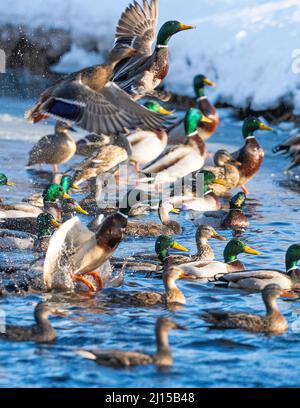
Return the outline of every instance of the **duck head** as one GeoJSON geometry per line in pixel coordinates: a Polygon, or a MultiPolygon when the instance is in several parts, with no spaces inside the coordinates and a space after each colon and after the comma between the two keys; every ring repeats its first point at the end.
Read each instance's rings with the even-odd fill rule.
{"type": "Polygon", "coordinates": [[[38,215],[37,220],[37,222],[38,238],[51,236],[54,230],[54,229],[59,228],[60,224],[51,214],[47,213],[42,213],[38,215]]]}
{"type": "MultiPolygon", "coordinates": [[[[214,174],[210,171],[206,170],[202,170],[196,174],[196,182],[203,187],[203,190],[202,190],[204,194],[208,194],[211,190],[211,185],[214,184],[223,185],[223,187],[226,183],[222,180],[216,178],[214,174]]],[[[200,188],[199,191],[201,191],[200,188]]]]}
{"type": "Polygon", "coordinates": [[[13,183],[7,178],[5,174],[1,173],[0,174],[0,186],[12,186],[15,184],[13,183]]]}
{"type": "Polygon", "coordinates": [[[169,111],[161,106],[157,101],[153,100],[149,100],[144,103],[144,105],[145,107],[153,112],[155,112],[164,115],[171,115],[175,112],[169,111]]]}
{"type": "Polygon", "coordinates": [[[67,199],[71,198],[68,193],[66,193],[63,187],[59,184],[56,184],[54,183],[47,186],[43,193],[43,198],[45,202],[55,202],[56,200],[67,199]]]}
{"type": "Polygon", "coordinates": [[[55,133],[58,134],[65,134],[69,131],[76,132],[76,130],[72,127],[71,123],[61,121],[57,121],[55,127],[55,133]]]}
{"type": "Polygon", "coordinates": [[[285,259],[286,269],[288,272],[298,268],[297,264],[300,259],[300,245],[298,244],[293,244],[287,249],[285,259]]]}
{"type": "Polygon", "coordinates": [[[109,216],[101,223],[96,232],[96,236],[97,246],[107,253],[107,259],[113,251],[117,248],[121,241],[123,237],[123,232],[127,226],[127,218],[122,213],[118,212],[109,216]]]}
{"type": "Polygon", "coordinates": [[[257,118],[253,116],[249,116],[251,117],[246,118],[243,124],[242,132],[245,139],[250,138],[254,136],[254,132],[258,130],[263,130],[272,131],[273,129],[265,124],[257,118]]]}
{"type": "Polygon", "coordinates": [[[230,164],[234,165],[238,167],[241,166],[241,163],[235,160],[232,156],[227,150],[221,149],[216,152],[214,156],[214,164],[217,166],[222,167],[226,165],[227,163],[230,164]]]}
{"type": "Polygon", "coordinates": [[[62,213],[65,214],[63,215],[68,214],[72,216],[76,213],[82,214],[84,215],[88,215],[88,212],[81,207],[77,201],[72,198],[67,198],[69,199],[64,199],[62,203],[62,213]]]}
{"type": "Polygon", "coordinates": [[[239,192],[231,198],[230,203],[230,209],[238,209],[243,210],[245,206],[246,196],[247,195],[243,192],[239,192]]]}
{"type": "Polygon", "coordinates": [[[181,31],[192,29],[197,27],[194,26],[186,25],[177,21],[166,21],[160,29],[157,38],[157,42],[156,47],[158,48],[162,46],[167,48],[170,39],[173,35],[181,31]]]}
{"type": "Polygon", "coordinates": [[[185,330],[186,330],[185,328],[175,323],[173,319],[170,317],[159,317],[156,324],[156,332],[165,331],[167,332],[174,329],[185,330]]]}
{"type": "Polygon", "coordinates": [[[61,179],[60,185],[61,185],[66,193],[68,193],[70,188],[72,188],[76,190],[79,190],[79,188],[75,182],[73,183],[72,177],[69,175],[63,175],[61,179]]]}
{"type": "Polygon", "coordinates": [[[224,241],[227,239],[216,232],[214,228],[209,225],[201,225],[197,227],[196,234],[196,242],[199,242],[204,239],[206,241],[211,238],[220,240],[224,241]]]}
{"type": "Polygon", "coordinates": [[[195,95],[198,97],[202,97],[205,96],[205,86],[216,86],[216,84],[208,79],[205,75],[201,74],[194,76],[194,79],[193,83],[195,95]]]}
{"type": "Polygon", "coordinates": [[[175,241],[171,236],[166,235],[162,235],[157,238],[157,239],[155,243],[155,251],[159,259],[162,261],[169,255],[169,249],[175,249],[179,251],[188,252],[188,249],[187,249],[175,241]]]}
{"type": "Polygon", "coordinates": [[[245,253],[255,255],[260,255],[260,252],[248,246],[244,243],[238,239],[233,239],[228,242],[228,243],[225,248],[223,254],[225,263],[226,262],[232,262],[237,260],[237,256],[242,253],[245,253]]]}
{"type": "Polygon", "coordinates": [[[213,121],[209,118],[202,114],[200,110],[196,108],[190,108],[186,113],[184,121],[186,136],[193,136],[197,133],[199,125],[199,123],[212,123],[213,121]]]}

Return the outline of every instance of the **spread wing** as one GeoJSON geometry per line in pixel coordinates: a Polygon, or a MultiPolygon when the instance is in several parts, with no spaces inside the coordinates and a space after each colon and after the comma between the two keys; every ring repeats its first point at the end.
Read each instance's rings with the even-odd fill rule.
{"type": "Polygon", "coordinates": [[[122,14],[117,26],[115,36],[115,46],[121,44],[126,44],[138,50],[140,54],[150,56],[152,52],[152,45],[156,37],[156,28],[158,17],[158,0],[152,0],[149,4],[147,0],[143,0],[143,7],[136,1],[129,5],[122,14]]]}
{"type": "Polygon", "coordinates": [[[163,116],[153,112],[133,101],[128,94],[119,88],[116,84],[109,82],[98,92],[85,85],[81,81],[79,76],[76,79],[70,78],[70,81],[64,81],[52,90],[50,97],[41,105],[40,111],[49,115],[67,120],[73,121],[80,127],[96,134],[102,134],[114,135],[126,132],[126,129],[134,129],[138,127],[145,129],[160,129],[164,120],[163,116]]]}

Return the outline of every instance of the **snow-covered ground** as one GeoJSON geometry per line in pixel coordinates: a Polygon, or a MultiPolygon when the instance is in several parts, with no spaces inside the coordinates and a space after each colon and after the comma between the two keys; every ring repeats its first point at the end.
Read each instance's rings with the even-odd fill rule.
{"type": "MultiPolygon", "coordinates": [[[[197,30],[180,33],[173,38],[170,45],[171,59],[171,68],[167,81],[169,87],[180,92],[192,93],[191,83],[194,74],[202,72],[217,82],[218,87],[209,93],[214,100],[219,99],[239,107],[246,107],[250,102],[253,109],[265,109],[274,107],[283,101],[293,105],[296,113],[300,114],[300,62],[299,58],[300,38],[300,0],[159,0],[160,24],[169,19],[178,19],[184,23],[197,25],[197,30]]],[[[38,26],[65,28],[71,31],[74,44],[69,54],[64,56],[55,69],[61,71],[76,69],[96,62],[98,56],[81,48],[88,43],[88,39],[97,40],[108,47],[112,44],[114,29],[119,16],[130,0],[64,0],[32,0],[28,2],[21,0],[2,0],[0,4],[0,23],[9,22],[26,25],[34,28],[38,26]]]]}

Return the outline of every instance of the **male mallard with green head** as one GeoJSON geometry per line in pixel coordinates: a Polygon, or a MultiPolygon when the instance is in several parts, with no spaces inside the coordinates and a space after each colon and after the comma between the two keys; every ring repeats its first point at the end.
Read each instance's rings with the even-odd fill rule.
{"type": "Polygon", "coordinates": [[[262,296],[266,309],[266,316],[260,316],[251,314],[243,313],[216,311],[208,311],[203,314],[202,317],[205,321],[213,325],[213,327],[220,329],[240,329],[250,331],[250,332],[261,333],[280,334],[286,332],[288,328],[288,323],[284,316],[281,313],[276,303],[276,299],[282,295],[282,291],[279,285],[273,284],[269,284],[263,289],[262,296]]]}
{"type": "Polygon", "coordinates": [[[155,49],[152,53],[152,45],[156,37],[156,27],[158,16],[158,0],[151,0],[150,5],[147,0],[143,0],[143,7],[135,1],[126,8],[121,17],[118,23],[115,35],[115,48],[121,44],[129,44],[138,50],[139,54],[133,57],[120,62],[114,69],[113,80],[115,82],[135,99],[139,99],[151,93],[161,82],[167,75],[169,68],[169,56],[168,47],[169,41],[173,35],[184,30],[195,28],[176,21],[167,21],[161,28],[157,36],[155,49]]]}
{"type": "Polygon", "coordinates": [[[187,273],[197,278],[212,278],[219,274],[227,274],[230,272],[234,272],[241,271],[245,270],[244,264],[238,260],[237,256],[242,253],[245,253],[255,255],[261,254],[247,245],[241,241],[237,239],[231,239],[226,246],[223,253],[224,258],[224,262],[214,261],[210,261],[192,262],[179,265],[178,266],[187,273]]]}
{"type": "Polygon", "coordinates": [[[4,173],[0,173],[0,186],[14,186],[14,183],[13,183],[8,179],[4,173]]]}
{"type": "Polygon", "coordinates": [[[252,116],[245,119],[242,130],[242,133],[245,141],[245,145],[239,150],[233,153],[232,156],[241,164],[238,170],[240,176],[239,185],[246,194],[250,193],[244,185],[259,171],[264,157],[264,151],[258,143],[253,133],[258,130],[263,130],[272,131],[273,129],[268,126],[255,117],[252,116]]]}
{"type": "Polygon", "coordinates": [[[287,290],[300,289],[300,270],[297,264],[300,259],[300,244],[293,244],[286,250],[285,261],[286,270],[285,272],[274,269],[259,269],[247,270],[241,273],[234,274],[229,274],[220,279],[228,282],[229,287],[246,289],[253,291],[262,291],[266,285],[273,283],[279,285],[282,290],[287,290]]]}
{"type": "Polygon", "coordinates": [[[203,167],[207,154],[207,150],[205,145],[199,134],[199,123],[204,122],[212,122],[202,114],[199,109],[192,108],[187,111],[185,118],[185,124],[186,142],[175,146],[168,149],[152,163],[144,168],[142,172],[148,175],[155,174],[155,179],[157,183],[174,182],[180,178],[184,177],[193,172],[197,171],[203,167]]]}

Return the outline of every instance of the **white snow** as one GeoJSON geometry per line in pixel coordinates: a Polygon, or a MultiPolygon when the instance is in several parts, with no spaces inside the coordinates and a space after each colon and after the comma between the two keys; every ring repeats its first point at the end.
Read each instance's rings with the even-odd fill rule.
{"type": "MultiPolygon", "coordinates": [[[[171,89],[185,93],[192,93],[191,81],[196,73],[203,72],[211,79],[217,82],[217,88],[208,92],[213,100],[219,99],[239,107],[246,107],[250,102],[253,109],[262,109],[275,107],[280,100],[295,105],[295,113],[300,114],[300,51],[294,51],[300,49],[300,0],[159,0],[160,24],[169,19],[178,19],[187,24],[196,24],[198,29],[177,34],[170,42],[171,68],[166,82],[171,89]]],[[[49,0],[45,1],[35,0],[28,2],[21,0],[2,0],[0,4],[0,23],[7,22],[35,27],[40,26],[63,27],[70,30],[74,43],[71,51],[63,57],[56,69],[64,72],[97,62],[97,55],[88,53],[83,48],[90,38],[95,40],[105,48],[109,48],[112,44],[115,25],[121,13],[128,4],[130,0],[84,0],[49,0]]]]}

